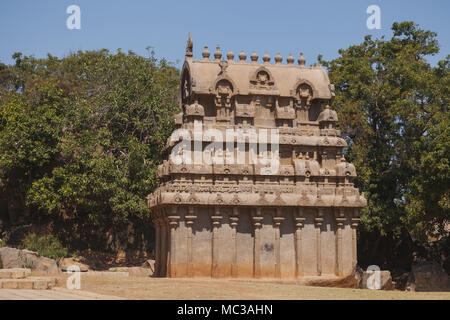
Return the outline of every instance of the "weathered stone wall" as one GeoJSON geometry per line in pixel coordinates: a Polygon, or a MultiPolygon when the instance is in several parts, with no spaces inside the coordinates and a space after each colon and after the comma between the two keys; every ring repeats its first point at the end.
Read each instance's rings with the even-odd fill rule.
{"type": "Polygon", "coordinates": [[[296,227],[294,207],[281,211],[281,215],[277,215],[277,208],[265,208],[260,210],[250,207],[218,207],[214,208],[185,206],[175,206],[170,208],[170,217],[163,212],[156,221],[156,243],[157,247],[156,258],[156,275],[175,277],[242,277],[271,278],[293,278],[300,276],[333,274],[343,276],[351,274],[357,259],[352,249],[356,246],[355,228],[352,228],[351,223],[354,212],[349,209],[337,223],[332,209],[325,209],[322,214],[323,220],[321,224],[316,222],[317,209],[305,209],[303,225],[296,227]]]}

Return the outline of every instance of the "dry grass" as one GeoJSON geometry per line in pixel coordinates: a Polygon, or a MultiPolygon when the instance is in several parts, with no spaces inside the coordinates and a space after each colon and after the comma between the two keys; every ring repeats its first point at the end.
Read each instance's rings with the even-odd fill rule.
{"type": "MultiPolygon", "coordinates": [[[[273,283],[241,280],[181,279],[134,277],[106,276],[82,276],[81,280],[82,290],[98,294],[122,297],[128,299],[148,299],[175,300],[179,299],[198,300],[229,300],[233,299],[240,300],[252,299],[271,300],[285,299],[290,300],[300,300],[304,299],[313,300],[427,300],[433,299],[450,300],[450,292],[412,292],[390,291],[367,290],[340,288],[332,288],[305,286],[294,284],[273,283]]],[[[65,285],[65,278],[62,277],[59,282],[61,287],[65,285]]]]}

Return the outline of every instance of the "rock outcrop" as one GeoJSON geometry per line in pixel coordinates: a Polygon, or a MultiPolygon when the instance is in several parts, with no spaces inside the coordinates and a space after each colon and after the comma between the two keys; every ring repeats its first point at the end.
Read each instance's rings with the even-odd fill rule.
{"type": "Polygon", "coordinates": [[[450,291],[450,279],[447,274],[439,264],[433,261],[424,261],[413,265],[411,271],[407,286],[407,290],[412,291],[450,291]]]}
{"type": "Polygon", "coordinates": [[[57,264],[55,260],[41,256],[37,253],[32,251],[26,250],[22,250],[8,247],[4,247],[0,249],[0,259],[2,260],[3,268],[7,269],[20,268],[27,268],[32,270],[36,274],[57,274],[60,272],[57,264]]]}
{"type": "Polygon", "coordinates": [[[58,264],[62,272],[63,271],[69,271],[71,266],[75,266],[79,268],[80,272],[86,272],[90,270],[90,267],[87,265],[77,261],[75,259],[71,258],[65,258],[61,260],[58,264]]]}

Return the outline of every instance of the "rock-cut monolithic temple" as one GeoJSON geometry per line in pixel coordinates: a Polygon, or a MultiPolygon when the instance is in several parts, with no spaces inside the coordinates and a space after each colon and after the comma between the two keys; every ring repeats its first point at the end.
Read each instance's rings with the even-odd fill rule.
{"type": "Polygon", "coordinates": [[[257,53],[251,53],[250,62],[242,51],[235,60],[234,52],[228,52],[224,58],[219,46],[212,55],[206,46],[199,61],[193,57],[193,43],[189,34],[180,85],[180,113],[175,116],[176,132],[180,130],[184,133],[176,139],[170,138],[167,144],[169,156],[158,169],[160,185],[147,199],[156,231],[156,275],[166,277],[280,278],[294,279],[306,276],[328,275],[345,276],[351,274],[357,262],[356,240],[360,209],[366,205],[366,200],[352,182],[356,175],[355,167],[344,159],[343,150],[347,144],[335,126],[338,120],[337,113],[331,107],[335,89],[321,65],[307,66],[302,53],[296,61],[291,54],[285,59],[278,53],[273,59],[266,53],[260,61],[257,53]],[[214,161],[194,161],[199,154],[210,156],[214,161]],[[268,139],[252,138],[254,132],[267,134],[268,139]],[[270,166],[262,158],[278,160],[278,166],[270,166]],[[276,140],[269,136],[268,131],[277,133],[276,140]],[[227,129],[235,134],[225,134],[227,129]]]}

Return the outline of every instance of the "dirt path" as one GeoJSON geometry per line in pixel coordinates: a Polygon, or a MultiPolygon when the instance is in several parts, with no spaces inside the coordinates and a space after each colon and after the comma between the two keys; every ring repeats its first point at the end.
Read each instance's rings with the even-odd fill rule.
{"type": "Polygon", "coordinates": [[[113,300],[124,299],[117,297],[111,296],[107,296],[85,291],[71,290],[66,289],[62,288],[55,288],[51,290],[38,290],[16,289],[0,289],[0,300],[113,300]]]}
{"type": "MultiPolygon", "coordinates": [[[[327,299],[388,300],[396,300],[415,299],[420,300],[429,299],[450,300],[450,292],[409,292],[368,290],[303,286],[292,284],[284,284],[266,283],[254,281],[221,280],[201,279],[177,279],[109,276],[81,276],[81,290],[101,295],[121,297],[127,299],[157,299],[170,300],[182,299],[203,300],[218,299],[222,300],[235,299],[243,300],[250,299],[267,299],[271,300],[284,299],[292,300],[303,299],[322,300],[327,299]]],[[[60,281],[61,285],[66,282],[60,281]]]]}

